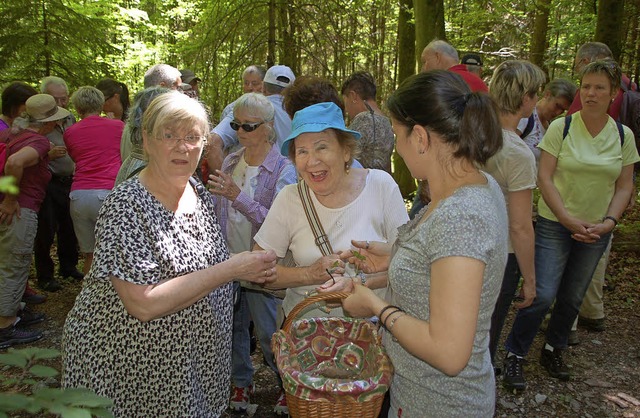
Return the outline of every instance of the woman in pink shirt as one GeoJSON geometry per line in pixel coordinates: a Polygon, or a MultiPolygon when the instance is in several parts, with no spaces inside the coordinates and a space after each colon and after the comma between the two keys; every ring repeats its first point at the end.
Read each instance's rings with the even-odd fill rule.
{"type": "Polygon", "coordinates": [[[71,97],[72,103],[82,120],[64,131],[64,139],[68,153],[76,164],[76,170],[70,192],[71,214],[80,249],[84,256],[83,273],[87,274],[91,265],[95,243],[94,231],[98,213],[102,203],[113,187],[121,163],[120,150],[120,142],[124,125],[123,121],[100,117],[104,102],[104,94],[94,87],[86,86],[78,89],[71,97]]]}

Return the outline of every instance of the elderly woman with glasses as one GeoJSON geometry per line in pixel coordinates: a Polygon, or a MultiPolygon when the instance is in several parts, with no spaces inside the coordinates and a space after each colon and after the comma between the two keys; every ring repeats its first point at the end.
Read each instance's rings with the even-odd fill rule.
{"type": "MultiPolygon", "coordinates": [[[[346,128],[341,110],[335,103],[325,102],[312,105],[296,112],[292,124],[292,132],[282,145],[281,152],[293,161],[302,180],[300,189],[295,185],[286,186],[275,200],[263,225],[255,237],[256,249],[273,249],[281,259],[291,250],[296,267],[278,266],[278,279],[273,286],[288,288],[282,305],[286,314],[309,293],[321,287],[325,290],[332,290],[332,273],[342,274],[345,267],[339,257],[338,252],[351,249],[351,239],[394,242],[397,234],[397,228],[409,219],[397,185],[388,173],[375,169],[352,168],[352,162],[358,151],[359,133],[346,128]],[[302,202],[306,190],[333,252],[329,254],[319,247],[302,202]]],[[[325,311],[314,309],[306,313],[305,317],[328,316],[325,311]]],[[[343,316],[342,309],[338,308],[331,311],[331,316],[343,316]]]]}
{"type": "MultiPolygon", "coordinates": [[[[297,179],[295,168],[287,158],[281,155],[274,143],[276,134],[273,125],[275,110],[270,101],[263,95],[256,93],[246,93],[235,102],[231,127],[236,131],[242,148],[226,157],[221,170],[217,170],[217,175],[210,175],[209,188],[216,197],[216,213],[231,253],[250,251],[254,243],[253,238],[263,222],[278,192],[287,184],[295,183],[297,179]]],[[[248,282],[241,282],[234,316],[232,370],[232,381],[233,387],[230,404],[233,410],[245,410],[249,405],[249,397],[253,383],[253,368],[250,353],[249,315],[253,320],[264,358],[271,369],[278,374],[271,348],[271,338],[276,329],[276,315],[281,299],[248,282]]]]}
{"type": "Polygon", "coordinates": [[[230,257],[221,229],[214,215],[213,201],[202,185],[191,178],[198,163],[209,127],[205,109],[197,102],[180,93],[172,92],[156,97],[145,113],[142,126],[144,147],[149,164],[135,177],[122,184],[104,202],[97,225],[97,240],[94,264],[65,324],[63,339],[63,387],[86,387],[113,400],[115,417],[157,416],[219,417],[225,412],[230,387],[232,310],[232,279],[263,283],[275,279],[275,254],[271,252],[243,252],[230,257]]]}

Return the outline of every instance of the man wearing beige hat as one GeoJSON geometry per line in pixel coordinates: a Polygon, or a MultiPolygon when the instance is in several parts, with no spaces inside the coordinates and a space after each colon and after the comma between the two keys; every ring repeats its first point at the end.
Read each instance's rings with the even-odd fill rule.
{"type": "Polygon", "coordinates": [[[21,308],[21,298],[26,286],[30,268],[32,251],[37,228],[37,214],[45,195],[46,186],[51,176],[48,166],[48,154],[51,148],[50,141],[44,136],[55,128],[57,122],[71,114],[66,110],[56,105],[56,101],[52,96],[45,94],[37,94],[26,100],[26,113],[14,120],[11,129],[0,132],[0,142],[5,143],[7,156],[3,174],[15,178],[19,188],[18,195],[0,194],[0,283],[0,349],[19,344],[31,342],[42,338],[42,332],[23,329],[26,326],[40,322],[44,319],[44,315],[21,308]]]}
{"type": "MultiPolygon", "coordinates": [[[[77,239],[74,230],[70,212],[70,200],[69,195],[75,169],[75,163],[68,155],[63,138],[64,132],[76,122],[72,114],[58,121],[55,128],[45,136],[53,146],[49,153],[49,170],[52,174],[51,179],[47,185],[45,197],[38,213],[38,228],[34,245],[34,257],[37,282],[40,289],[52,292],[59,290],[62,286],[55,278],[55,264],[51,256],[51,249],[55,240],[58,259],[58,273],[61,278],[70,277],[77,280],[83,279],[83,274],[77,270],[79,256],[77,239]]],[[[53,96],[58,106],[66,109],[69,103],[69,92],[67,84],[61,77],[50,76],[43,79],[40,87],[41,93],[53,96]]],[[[29,299],[23,298],[29,304],[29,299]]]]}

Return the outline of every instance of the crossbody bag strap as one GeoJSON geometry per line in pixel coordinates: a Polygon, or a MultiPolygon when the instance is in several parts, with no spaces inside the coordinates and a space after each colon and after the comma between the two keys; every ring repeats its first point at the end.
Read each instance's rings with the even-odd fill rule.
{"type": "Polygon", "coordinates": [[[315,243],[319,248],[322,254],[326,256],[333,254],[333,251],[327,235],[324,230],[320,221],[314,205],[311,199],[309,189],[304,180],[299,180],[297,187],[306,216],[315,238],[315,243]]]}

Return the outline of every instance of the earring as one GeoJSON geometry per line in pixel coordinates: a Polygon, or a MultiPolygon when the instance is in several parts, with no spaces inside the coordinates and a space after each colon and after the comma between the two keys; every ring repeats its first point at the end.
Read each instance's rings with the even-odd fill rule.
{"type": "Polygon", "coordinates": [[[356,100],[351,101],[355,104],[356,102],[356,100]]]}
{"type": "Polygon", "coordinates": [[[423,155],[425,153],[425,149],[424,148],[420,150],[419,153],[421,155],[423,155]]]}
{"type": "Polygon", "coordinates": [[[347,175],[350,173],[350,164],[347,162],[345,162],[345,171],[347,175]]]}

